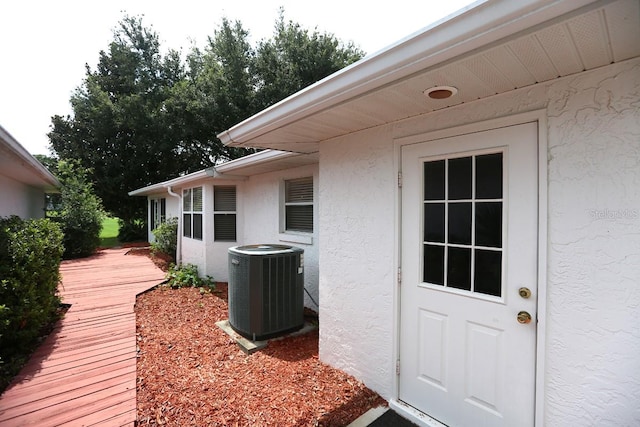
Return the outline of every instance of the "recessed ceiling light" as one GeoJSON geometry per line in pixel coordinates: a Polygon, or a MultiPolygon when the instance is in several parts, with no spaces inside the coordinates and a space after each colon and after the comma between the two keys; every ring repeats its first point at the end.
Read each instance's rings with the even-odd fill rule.
{"type": "Polygon", "coordinates": [[[436,86],[428,89],[423,92],[426,96],[432,99],[440,100],[442,99],[446,99],[454,95],[458,92],[457,88],[449,86],[436,86]]]}

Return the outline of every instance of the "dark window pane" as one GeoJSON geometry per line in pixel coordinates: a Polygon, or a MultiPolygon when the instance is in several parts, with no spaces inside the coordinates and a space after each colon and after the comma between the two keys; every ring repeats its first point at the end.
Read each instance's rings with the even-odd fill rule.
{"type": "Polygon", "coordinates": [[[294,231],[313,232],[313,205],[291,205],[286,207],[286,230],[294,231]]]}
{"type": "Polygon", "coordinates": [[[444,200],[445,196],[445,160],[439,160],[441,161],[424,162],[424,200],[444,200]]]}
{"type": "Polygon", "coordinates": [[[424,206],[424,241],[445,243],[445,207],[444,203],[426,203],[424,206]]]}
{"type": "Polygon", "coordinates": [[[472,199],[472,157],[463,157],[465,158],[451,159],[449,161],[448,178],[448,200],[472,199]]]}
{"type": "Polygon", "coordinates": [[[424,262],[423,281],[433,284],[444,285],[444,246],[424,245],[424,262]]]}
{"type": "Polygon", "coordinates": [[[448,232],[448,243],[461,244],[471,244],[471,239],[472,207],[472,203],[449,203],[448,232]]]}
{"type": "Polygon", "coordinates": [[[497,199],[502,198],[503,192],[502,184],[503,168],[503,157],[502,153],[493,154],[478,156],[476,158],[476,198],[483,199],[497,199]]]}
{"type": "Polygon", "coordinates": [[[236,241],[236,214],[214,214],[214,241],[236,241]]]}
{"type": "Polygon", "coordinates": [[[500,248],[502,245],[502,202],[485,202],[483,203],[476,203],[476,231],[475,240],[476,245],[481,246],[495,247],[500,248]]]}
{"type": "Polygon", "coordinates": [[[150,230],[154,230],[157,226],[155,222],[155,200],[150,200],[149,203],[150,208],[149,210],[150,214],[149,219],[150,230]]]}
{"type": "Polygon", "coordinates": [[[477,249],[475,252],[475,269],[474,282],[475,292],[501,297],[502,255],[502,251],[490,251],[477,249]]]}
{"type": "Polygon", "coordinates": [[[184,237],[191,237],[191,214],[184,214],[183,217],[183,233],[184,237]]]}
{"type": "Polygon", "coordinates": [[[201,214],[193,214],[193,236],[191,236],[195,239],[202,240],[203,235],[202,230],[202,219],[203,215],[201,214]]]}
{"type": "Polygon", "coordinates": [[[458,289],[471,290],[471,249],[464,248],[448,247],[447,278],[447,286],[458,289]]]}

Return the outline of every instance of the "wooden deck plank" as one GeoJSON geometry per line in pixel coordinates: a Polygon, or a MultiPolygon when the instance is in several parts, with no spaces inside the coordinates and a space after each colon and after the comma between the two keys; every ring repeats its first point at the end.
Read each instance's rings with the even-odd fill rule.
{"type": "Polygon", "coordinates": [[[136,384],[136,349],[134,304],[136,295],[164,281],[164,274],[146,256],[126,255],[127,249],[104,250],[87,259],[64,261],[61,266],[62,283],[59,289],[63,302],[72,306],[10,386],[0,397],[0,426],[23,426],[32,425],[45,426],[72,425],[133,426],[136,418],[135,388],[136,384]]]}

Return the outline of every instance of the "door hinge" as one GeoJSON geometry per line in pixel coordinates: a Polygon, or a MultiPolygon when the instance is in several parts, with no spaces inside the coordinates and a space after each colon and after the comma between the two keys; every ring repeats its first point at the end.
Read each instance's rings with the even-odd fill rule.
{"type": "Polygon", "coordinates": [[[396,361],[396,375],[400,375],[400,361],[398,358],[396,361]]]}
{"type": "Polygon", "coordinates": [[[401,285],[402,283],[402,271],[400,266],[397,271],[397,281],[398,285],[401,285]]]}
{"type": "Polygon", "coordinates": [[[398,172],[398,187],[401,188],[402,188],[402,181],[403,179],[402,172],[398,172]]]}

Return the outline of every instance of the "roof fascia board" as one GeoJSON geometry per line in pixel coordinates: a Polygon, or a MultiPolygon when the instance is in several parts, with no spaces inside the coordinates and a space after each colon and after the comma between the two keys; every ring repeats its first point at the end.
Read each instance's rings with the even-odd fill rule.
{"type": "Polygon", "coordinates": [[[253,154],[230,161],[214,167],[216,171],[222,174],[234,171],[239,171],[247,167],[253,166],[279,160],[297,156],[301,154],[297,153],[275,150],[265,150],[253,154]]]}
{"type": "Polygon", "coordinates": [[[127,194],[130,196],[144,196],[165,190],[171,187],[180,186],[185,184],[203,179],[247,180],[247,177],[242,175],[233,175],[229,172],[240,172],[245,168],[289,158],[300,156],[304,156],[305,154],[275,150],[264,150],[259,152],[226,162],[216,166],[198,171],[193,173],[131,191],[127,194]]]}
{"type": "Polygon", "coordinates": [[[48,184],[49,188],[47,189],[54,189],[61,186],[61,184],[55,176],[47,169],[33,156],[7,131],[0,125],[0,138],[4,143],[5,146],[18,157],[29,165],[35,174],[39,175],[45,184],[48,184]]]}
{"type": "Polygon", "coordinates": [[[306,88],[219,134],[218,138],[226,145],[241,145],[264,134],[379,88],[423,70],[437,65],[514,35],[565,14],[595,3],[607,4],[607,0],[483,0],[476,3],[428,27],[369,57],[363,59],[306,88]]]}

